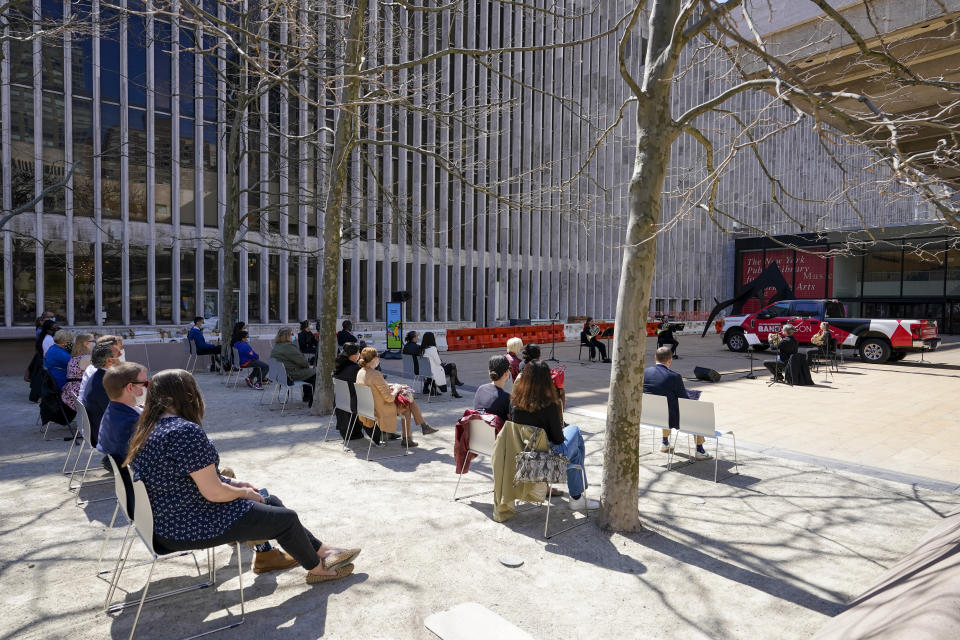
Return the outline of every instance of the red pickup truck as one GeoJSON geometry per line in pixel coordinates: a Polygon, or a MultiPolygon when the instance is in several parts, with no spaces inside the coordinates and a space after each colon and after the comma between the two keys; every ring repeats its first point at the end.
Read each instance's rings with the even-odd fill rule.
{"type": "Polygon", "coordinates": [[[819,323],[826,320],[840,348],[857,349],[862,361],[878,364],[900,360],[908,353],[936,349],[939,341],[937,322],[927,320],[846,318],[844,306],[838,300],[783,300],[771,304],[755,314],[726,317],[722,328],[723,342],[732,351],[743,352],[752,347],[758,351],[768,348],[768,333],[779,332],[783,324],[790,323],[796,327],[795,337],[802,344],[808,344],[815,333],[819,331],[819,323]]]}

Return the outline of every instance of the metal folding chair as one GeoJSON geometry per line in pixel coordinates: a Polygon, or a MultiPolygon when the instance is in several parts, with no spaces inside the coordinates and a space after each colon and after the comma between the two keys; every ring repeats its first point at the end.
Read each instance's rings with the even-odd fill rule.
{"type": "MultiPolygon", "coordinates": [[[[354,404],[351,398],[351,384],[341,379],[333,378],[333,382],[335,402],[335,408],[350,414],[350,423],[346,432],[349,434],[352,428],[354,422],[357,418],[354,404]]],[[[323,442],[327,442],[330,429],[337,419],[336,414],[336,410],[331,414],[324,437],[323,442]]]]}
{"type": "Polygon", "coordinates": [[[86,409],[82,402],[78,400],[76,404],[83,438],[73,469],[68,480],[68,490],[76,492],[75,506],[81,507],[89,503],[105,501],[113,497],[100,498],[95,500],[80,500],[80,493],[83,487],[103,485],[112,482],[110,478],[97,480],[90,483],[85,483],[86,474],[90,470],[90,464],[96,450],[91,441],[91,433],[92,429],[86,409]],[[74,480],[84,448],[89,449],[87,460],[82,470],[79,483],[74,486],[74,480]]]}
{"type": "MultiPolygon", "coordinates": [[[[136,604],[137,610],[128,640],[133,639],[144,603],[214,585],[216,578],[215,556],[213,547],[207,548],[208,572],[208,579],[200,583],[147,597],[153,571],[158,560],[174,555],[156,551],[153,540],[153,517],[149,498],[144,484],[140,481],[133,481],[134,501],[134,514],[132,526],[128,528],[123,541],[112,581],[107,593],[106,610],[111,613],[120,611],[136,604]],[[140,599],[135,601],[112,604],[113,596],[117,588],[134,540],[130,533],[132,529],[151,555],[150,569],[140,599]]],[[[216,632],[237,627],[245,621],[245,605],[243,591],[242,558],[240,543],[235,541],[237,560],[240,602],[240,620],[191,636],[183,640],[190,640],[216,632]]]]}
{"type": "MultiPolygon", "coordinates": [[[[373,420],[374,424],[371,428],[371,434],[375,433],[373,427],[378,426],[375,411],[375,407],[372,389],[368,385],[356,384],[354,388],[356,393],[357,401],[356,417],[353,422],[347,436],[344,441],[344,452],[348,448],[347,444],[349,441],[353,430],[360,422],[359,418],[366,418],[373,420]]],[[[382,456],[378,457],[376,460],[380,460],[408,455],[414,452],[406,445],[404,453],[382,456]]],[[[363,432],[363,437],[369,441],[366,459],[369,462],[373,443],[373,436],[363,432]]],[[[402,419],[398,414],[398,420],[402,419]]]]}
{"type": "Polygon", "coordinates": [[[496,432],[494,428],[483,420],[479,419],[473,419],[468,422],[467,427],[469,431],[469,442],[468,453],[460,470],[458,470],[458,478],[454,493],[453,500],[456,501],[479,495],[493,491],[493,489],[465,496],[457,497],[457,493],[461,479],[466,474],[462,472],[462,468],[466,465],[470,453],[480,456],[484,456],[488,458],[492,458],[494,448],[496,439],[496,432]]]}

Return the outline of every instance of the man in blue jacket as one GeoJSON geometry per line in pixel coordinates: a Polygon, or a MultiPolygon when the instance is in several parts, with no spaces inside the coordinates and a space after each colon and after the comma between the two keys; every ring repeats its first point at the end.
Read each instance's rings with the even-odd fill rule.
{"type": "Polygon", "coordinates": [[[188,332],[187,339],[194,343],[197,356],[208,355],[214,356],[213,357],[210,367],[210,371],[217,371],[220,359],[221,348],[219,343],[207,343],[203,336],[203,331],[204,319],[201,315],[194,318],[194,325],[188,332]]]}
{"type": "MultiPolygon", "coordinates": [[[[668,453],[672,448],[669,443],[670,429],[674,428],[679,428],[679,413],[678,398],[688,399],[688,395],[683,382],[682,376],[669,368],[673,360],[671,346],[661,346],[655,352],[656,365],[645,368],[643,392],[654,395],[665,396],[667,400],[669,414],[668,419],[669,429],[663,429],[661,452],[668,453]]],[[[706,460],[712,457],[703,447],[704,437],[695,435],[696,445],[695,460],[706,460]]]]}
{"type": "Polygon", "coordinates": [[[148,384],[147,371],[144,366],[133,362],[121,362],[107,369],[103,377],[103,386],[110,400],[100,422],[97,449],[104,453],[112,455],[120,464],[126,458],[129,442],[141,413],[137,399],[144,397],[148,384]]]}
{"type": "MultiPolygon", "coordinates": [[[[90,445],[96,447],[98,443],[99,430],[102,417],[110,401],[104,388],[103,379],[107,369],[120,362],[119,357],[119,350],[116,343],[96,343],[91,354],[91,363],[96,369],[81,393],[79,400],[85,408],[90,425],[90,445]]],[[[102,461],[104,468],[111,470],[105,456],[102,461]]]]}

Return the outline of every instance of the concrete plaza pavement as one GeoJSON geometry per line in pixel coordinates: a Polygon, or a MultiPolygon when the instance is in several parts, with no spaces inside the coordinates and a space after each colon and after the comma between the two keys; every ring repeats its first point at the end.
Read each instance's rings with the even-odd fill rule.
{"type": "MultiPolygon", "coordinates": [[[[503,524],[492,522],[490,493],[453,503],[453,423],[468,403],[444,397],[422,407],[439,434],[416,437],[422,445],[413,456],[364,462],[365,446],[344,454],[335,442],[321,443],[324,420],[298,412],[286,415],[258,406],[255,391],[225,389],[216,375],[199,374],[208,408],[204,426],[220,451],[223,464],[284,500],[324,542],[363,546],[356,574],[340,582],[307,586],[301,568],[256,576],[249,570],[250,552],[244,548],[246,623],[220,638],[431,638],[423,619],[464,602],[478,602],[536,638],[807,638],[920,541],[947,514],[960,509],[960,497],[933,483],[905,483],[807,459],[773,456],[749,414],[777,401],[784,413],[802,421],[821,407],[795,389],[746,380],[706,384],[704,399],[717,399],[721,420],[735,420],[738,437],[755,445],[740,448],[740,475],[714,485],[712,464],[698,463],[667,473],[664,456],[657,453],[641,457],[639,505],[646,531],[633,535],[609,534],[590,523],[549,540],[542,539],[543,509],[523,513],[503,524]],[[512,570],[497,559],[518,556],[525,564],[512,570]]],[[[134,612],[107,615],[101,611],[107,583],[96,575],[97,553],[114,504],[107,501],[76,508],[59,471],[68,445],[61,440],[42,441],[21,379],[0,378],[5,410],[0,420],[6,443],[0,457],[0,598],[9,613],[0,620],[0,638],[126,638],[134,612]]],[[[139,638],[178,638],[209,626],[238,611],[234,553],[219,548],[217,587],[146,604],[138,630],[139,638]]],[[[576,365],[576,348],[565,344],[557,349],[567,365],[568,421],[580,423],[587,443],[588,496],[599,496],[605,424],[595,413],[602,411],[608,365],[576,365]]],[[[698,354],[694,339],[682,337],[680,371],[700,363],[726,371],[746,361],[715,346],[698,354]]],[[[189,584],[198,574],[191,560],[179,558],[159,564],[151,586],[158,591],[189,584]]],[[[451,352],[469,385],[479,382],[489,352],[451,352]]],[[[137,599],[147,568],[125,571],[118,599],[137,599]]],[[[460,490],[472,493],[489,488],[490,466],[476,463],[460,490]]],[[[913,393],[925,393],[929,380],[906,364],[904,380],[913,393]]],[[[857,399],[858,392],[814,388],[827,398],[857,399]]],[[[575,518],[559,498],[550,520],[575,518]]],[[[83,489],[85,497],[109,497],[112,487],[83,489]]],[[[898,371],[882,367],[870,372],[878,383],[898,371]]],[[[391,381],[398,378],[399,361],[383,362],[391,381]]],[[[728,448],[723,448],[720,474],[731,471],[728,448]]],[[[865,374],[836,376],[852,384],[859,384],[865,374]]],[[[948,430],[946,411],[934,424],[948,430]]],[[[116,533],[106,555],[116,557],[116,533]]],[[[824,422],[825,434],[840,423],[824,422]]],[[[134,556],[146,556],[137,544],[134,556]]]]}

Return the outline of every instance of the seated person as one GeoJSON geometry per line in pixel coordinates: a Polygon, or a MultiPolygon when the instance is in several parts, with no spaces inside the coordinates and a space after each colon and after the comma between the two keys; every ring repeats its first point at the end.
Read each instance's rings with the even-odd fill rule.
{"type": "Polygon", "coordinates": [[[443,383],[438,385],[440,392],[447,392],[447,376],[450,376],[450,393],[453,398],[462,398],[455,388],[464,384],[458,377],[456,363],[443,363],[440,358],[435,337],[433,332],[424,332],[422,347],[422,356],[429,361],[431,369],[431,376],[425,380],[424,393],[433,393],[433,387],[437,380],[443,383]]]}
{"type": "Polygon", "coordinates": [[[265,562],[258,557],[254,564],[255,572],[286,568],[298,562],[306,571],[307,584],[344,578],[354,570],[352,562],[361,549],[339,549],[322,543],[302,526],[296,512],[286,508],[276,496],[263,497],[252,484],[218,475],[219,454],[200,426],[204,415],[204,402],[194,377],[184,370],[165,370],[154,375],[148,388],[143,413],[130,443],[124,465],[131,465],[136,479],[143,481],[151,502],[155,542],[158,548],[168,552],[207,548],[232,542],[276,539],[288,555],[273,551],[265,562]]]}
{"type": "MultiPolygon", "coordinates": [[[[583,465],[585,458],[585,445],[579,429],[575,424],[565,426],[560,401],[548,365],[538,361],[531,361],[524,369],[522,374],[515,383],[511,396],[510,420],[518,424],[536,427],[544,429],[553,451],[565,455],[569,460],[571,465],[583,465]]],[[[570,508],[576,510],[599,509],[599,501],[586,498],[584,494],[587,487],[579,469],[567,468],[567,483],[570,496],[570,508]]]]}
{"type": "MultiPolygon", "coordinates": [[[[541,352],[539,345],[532,343],[523,347],[520,353],[521,359],[521,363],[518,374],[514,377],[515,381],[530,362],[540,362],[541,352]]],[[[557,392],[561,402],[561,407],[565,405],[565,389],[557,387],[557,392]]]]}
{"type": "Polygon", "coordinates": [[[315,365],[318,352],[319,343],[318,339],[310,329],[308,320],[304,320],[300,322],[300,330],[297,336],[297,343],[300,352],[308,356],[308,361],[311,365],[315,365]]]}
{"type": "Polygon", "coordinates": [[[247,385],[251,387],[259,390],[263,388],[263,376],[269,372],[269,365],[259,359],[259,355],[255,352],[249,342],[249,335],[247,331],[241,331],[239,335],[241,339],[233,346],[238,350],[240,368],[248,368],[252,369],[246,380],[247,385]]]}
{"type": "MultiPolygon", "coordinates": [[[[395,433],[398,414],[402,419],[402,434],[401,445],[408,447],[415,447],[419,445],[412,440],[410,421],[411,417],[419,424],[424,436],[438,431],[425,422],[415,401],[411,399],[408,406],[397,405],[396,398],[401,389],[400,385],[388,385],[383,376],[376,368],[380,360],[377,350],[371,346],[361,350],[357,363],[360,368],[357,374],[356,384],[371,387],[374,401],[377,427],[384,433],[395,433]]],[[[360,416],[361,423],[370,430],[374,425],[374,420],[360,416]]],[[[379,446],[385,446],[385,443],[374,441],[379,446]]]]}
{"type": "Polygon", "coordinates": [[[774,380],[785,380],[795,385],[805,386],[814,385],[806,357],[793,357],[798,354],[799,344],[795,337],[795,327],[789,323],[783,325],[781,332],[782,338],[777,346],[779,354],[776,360],[766,360],[763,364],[771,373],[774,380]]]}
{"type": "MultiPolygon", "coordinates": [[[[97,447],[99,430],[102,417],[110,401],[103,383],[103,379],[107,369],[119,363],[119,350],[114,342],[99,342],[94,346],[91,356],[91,363],[95,368],[95,372],[90,378],[80,395],[79,401],[84,405],[90,425],[90,446],[97,447]]],[[[104,455],[102,462],[105,469],[113,471],[104,455]]]]}
{"type": "Polygon", "coordinates": [[[514,379],[519,375],[522,361],[520,355],[523,343],[520,337],[513,337],[507,340],[506,347],[507,351],[505,355],[508,361],[510,370],[511,378],[514,379]]]}
{"type": "Polygon", "coordinates": [[[492,356],[488,362],[489,376],[492,382],[479,386],[475,394],[474,403],[474,409],[498,416],[506,422],[509,411],[510,403],[510,395],[503,387],[511,374],[509,360],[504,356],[492,356]]]}
{"type": "Polygon", "coordinates": [[[821,321],[818,333],[812,337],[811,342],[815,344],[821,341],[820,345],[806,351],[808,364],[812,364],[816,358],[828,359],[836,355],[838,344],[837,340],[829,329],[829,324],[821,321]]]}
{"type": "Polygon", "coordinates": [[[286,327],[280,329],[276,335],[270,357],[275,359],[283,364],[288,381],[302,381],[309,384],[301,387],[303,401],[307,403],[308,407],[312,407],[313,399],[313,392],[316,381],[316,370],[310,365],[298,346],[293,343],[293,331],[286,327]]]}
{"type": "MultiPolygon", "coordinates": [[[[116,346],[118,354],[117,359],[118,362],[124,360],[123,353],[123,343],[121,337],[114,335],[105,335],[96,339],[94,347],[91,347],[91,354],[95,345],[103,343],[116,346]]],[[[97,369],[92,363],[92,356],[91,362],[84,371],[82,376],[78,395],[82,396],[89,379],[96,373],[97,369]]]]}
{"type": "Polygon", "coordinates": [[[673,359],[679,359],[676,353],[679,343],[673,335],[673,324],[667,321],[661,321],[658,326],[657,333],[657,346],[660,347],[669,345],[671,348],[673,359]]]}
{"type": "Polygon", "coordinates": [[[56,382],[58,389],[62,390],[66,383],[67,379],[68,367],[71,357],[70,349],[74,340],[74,334],[68,330],[60,329],[55,334],[53,338],[54,343],[51,347],[47,349],[44,358],[44,366],[50,373],[56,382]]]}
{"type": "Polygon", "coordinates": [[[128,444],[141,414],[138,399],[143,398],[149,384],[146,367],[132,362],[121,362],[107,369],[103,377],[103,386],[110,401],[103,414],[100,423],[96,448],[103,453],[112,455],[119,465],[127,456],[128,444]]]}
{"type": "Polygon", "coordinates": [[[92,333],[80,333],[75,337],[71,353],[71,357],[67,367],[67,377],[66,382],[61,391],[61,399],[68,406],[76,412],[76,399],[79,395],[80,386],[84,372],[90,362],[90,355],[92,348],[96,343],[92,333]]]}
{"type": "Polygon", "coordinates": [[[193,342],[195,346],[195,352],[197,356],[209,355],[213,356],[210,368],[211,372],[217,371],[219,366],[221,349],[219,343],[207,343],[203,336],[203,328],[205,320],[201,315],[194,318],[194,325],[188,332],[187,339],[193,342]]]}
{"type": "MultiPolygon", "coordinates": [[[[345,343],[336,359],[334,368],[333,377],[344,381],[349,384],[351,396],[351,406],[355,408],[356,400],[354,385],[360,368],[357,363],[360,353],[360,347],[355,343],[345,343]]],[[[341,437],[346,438],[350,426],[351,414],[336,408],[337,429],[340,433],[341,437]]],[[[351,434],[351,439],[358,439],[363,437],[360,429],[354,429],[351,434]]],[[[379,441],[379,428],[373,438],[379,441]]],[[[391,434],[391,439],[399,439],[395,434],[391,434]]]]}
{"type": "MultiPolygon", "coordinates": [[[[401,354],[413,356],[413,369],[415,375],[421,375],[419,358],[422,354],[422,350],[418,342],[418,333],[415,331],[409,331],[405,337],[404,344],[401,351],[401,354]]],[[[429,392],[425,385],[424,394],[429,392]]]]}
{"type": "MultiPolygon", "coordinates": [[[[246,330],[246,323],[238,320],[234,325],[230,340],[231,348],[235,347],[236,343],[241,340],[240,333],[246,330]]],[[[231,349],[230,357],[232,366],[236,371],[239,367],[239,362],[233,362],[233,354],[231,349]]]]}
{"type": "Polygon", "coordinates": [[[594,360],[596,356],[596,351],[599,351],[601,361],[605,363],[610,363],[611,361],[607,356],[606,346],[592,334],[592,329],[596,326],[592,321],[592,317],[588,317],[585,322],[582,330],[580,334],[581,343],[589,347],[589,356],[590,360],[594,360]]]}
{"type": "MultiPolygon", "coordinates": [[[[661,452],[668,453],[673,449],[670,444],[670,429],[679,429],[679,406],[677,400],[680,398],[687,399],[688,395],[683,382],[682,376],[669,368],[672,361],[672,352],[670,346],[660,346],[655,353],[656,365],[645,368],[644,377],[643,393],[667,397],[668,411],[668,421],[669,429],[662,429],[662,443],[661,452]]],[[[703,436],[695,436],[696,447],[695,460],[707,460],[712,458],[711,454],[705,451],[703,444],[705,440],[703,436]]]]}
{"type": "Polygon", "coordinates": [[[338,348],[349,342],[358,343],[358,340],[356,336],[352,334],[352,322],[349,320],[344,320],[342,324],[342,329],[336,335],[338,348]]]}

